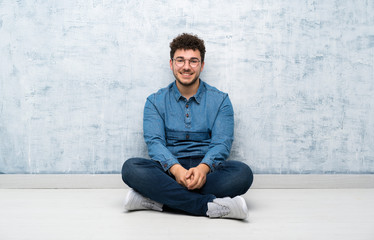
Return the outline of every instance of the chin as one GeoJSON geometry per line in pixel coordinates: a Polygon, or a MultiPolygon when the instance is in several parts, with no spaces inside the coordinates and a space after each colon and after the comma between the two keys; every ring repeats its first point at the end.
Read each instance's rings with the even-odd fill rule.
{"type": "Polygon", "coordinates": [[[177,79],[177,80],[181,85],[186,86],[191,86],[195,84],[196,82],[197,80],[198,82],[198,78],[190,80],[184,81],[183,81],[178,78],[177,79]]]}

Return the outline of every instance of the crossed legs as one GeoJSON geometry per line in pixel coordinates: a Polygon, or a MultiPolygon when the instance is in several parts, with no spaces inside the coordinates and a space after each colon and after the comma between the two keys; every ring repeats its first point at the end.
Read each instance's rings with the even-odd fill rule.
{"type": "MultiPolygon", "coordinates": [[[[206,184],[199,190],[190,191],[176,182],[172,176],[163,170],[160,164],[153,160],[141,158],[130,158],[123,164],[122,173],[122,178],[125,183],[145,197],[157,202],[161,203],[171,208],[184,211],[194,215],[206,216],[208,208],[208,203],[217,198],[232,197],[244,194],[248,190],[252,183],[253,179],[253,175],[251,169],[244,163],[236,161],[226,161],[221,164],[212,172],[208,174],[206,184]]],[[[180,159],[180,163],[187,169],[198,165],[201,159],[191,158],[180,159]]]]}

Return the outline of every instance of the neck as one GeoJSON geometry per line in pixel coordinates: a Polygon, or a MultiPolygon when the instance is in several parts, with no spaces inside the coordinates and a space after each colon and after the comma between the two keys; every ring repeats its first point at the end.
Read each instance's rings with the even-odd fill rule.
{"type": "Polygon", "coordinates": [[[200,83],[200,79],[199,79],[192,85],[187,85],[189,86],[183,85],[177,81],[176,82],[177,87],[183,97],[184,97],[188,100],[189,99],[197,93],[200,83]]]}

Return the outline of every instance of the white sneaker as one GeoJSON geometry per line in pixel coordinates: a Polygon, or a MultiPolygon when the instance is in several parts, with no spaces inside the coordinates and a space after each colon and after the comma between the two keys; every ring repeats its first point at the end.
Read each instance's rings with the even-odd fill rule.
{"type": "Polygon", "coordinates": [[[214,202],[209,202],[208,205],[208,210],[206,214],[211,218],[229,218],[245,220],[248,216],[248,211],[246,203],[243,197],[239,196],[237,196],[233,198],[228,197],[222,198],[217,198],[212,201],[214,202]]]}
{"type": "Polygon", "coordinates": [[[148,198],[144,197],[133,189],[131,189],[128,193],[125,201],[124,208],[129,211],[136,210],[151,210],[162,211],[163,204],[159,203],[148,198]]]}

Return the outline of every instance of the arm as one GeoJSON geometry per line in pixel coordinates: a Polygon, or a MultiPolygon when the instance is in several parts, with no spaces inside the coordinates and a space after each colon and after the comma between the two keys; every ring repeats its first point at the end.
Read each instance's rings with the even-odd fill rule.
{"type": "Polygon", "coordinates": [[[164,120],[152,102],[148,98],[145,105],[144,111],[143,124],[144,138],[148,148],[148,153],[151,158],[152,159],[159,162],[165,171],[167,171],[174,165],[179,163],[176,157],[168,150],[166,146],[165,127],[164,120]]]}
{"type": "Polygon", "coordinates": [[[230,100],[227,95],[222,103],[212,128],[212,137],[208,152],[206,154],[203,159],[201,163],[209,166],[211,171],[214,171],[214,168],[218,166],[221,162],[226,160],[229,156],[233,140],[234,130],[234,117],[233,108],[230,100]]]}

